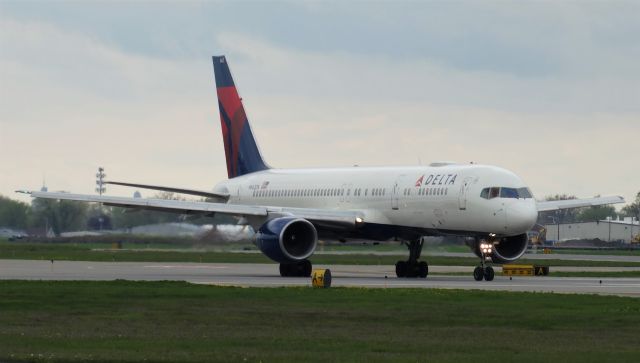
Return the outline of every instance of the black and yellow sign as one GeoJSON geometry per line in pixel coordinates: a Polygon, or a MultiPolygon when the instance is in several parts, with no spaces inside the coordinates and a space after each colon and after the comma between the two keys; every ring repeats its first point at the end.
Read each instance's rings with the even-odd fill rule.
{"type": "Polygon", "coordinates": [[[549,273],[549,266],[531,265],[523,265],[509,264],[505,264],[502,268],[503,275],[512,276],[547,276],[549,273]]]}
{"type": "Polygon", "coordinates": [[[312,286],[320,288],[329,288],[331,285],[331,273],[329,269],[317,269],[312,271],[312,286]]]}

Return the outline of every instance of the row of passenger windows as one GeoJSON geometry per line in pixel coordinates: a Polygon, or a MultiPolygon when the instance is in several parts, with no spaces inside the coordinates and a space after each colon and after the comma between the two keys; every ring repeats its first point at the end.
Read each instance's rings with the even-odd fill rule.
{"type": "MultiPolygon", "coordinates": [[[[345,195],[345,189],[337,188],[324,188],[320,189],[281,189],[259,190],[253,190],[253,197],[336,197],[345,195]]],[[[386,188],[372,188],[370,195],[373,196],[382,196],[386,195],[386,188]]],[[[364,189],[364,195],[362,188],[355,188],[353,196],[369,196],[369,188],[364,189]]],[[[351,189],[346,189],[346,195],[349,196],[351,192],[351,189]]]]}
{"type": "MultiPolygon", "coordinates": [[[[448,188],[444,188],[441,187],[437,188],[419,188],[416,193],[420,196],[444,195],[448,195],[448,188]]],[[[413,188],[405,188],[404,191],[404,195],[409,197],[412,193],[413,188]]]]}
{"type": "Polygon", "coordinates": [[[487,199],[492,199],[497,197],[506,198],[532,198],[532,195],[529,189],[525,187],[519,188],[497,187],[492,187],[488,188],[484,188],[481,192],[480,197],[487,199]]]}

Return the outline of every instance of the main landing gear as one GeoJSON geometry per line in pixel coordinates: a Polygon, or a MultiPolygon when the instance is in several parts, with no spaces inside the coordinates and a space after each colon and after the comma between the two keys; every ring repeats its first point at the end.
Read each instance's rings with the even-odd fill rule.
{"type": "Polygon", "coordinates": [[[405,244],[409,249],[409,259],[406,261],[398,261],[396,264],[396,273],[397,277],[417,277],[426,278],[428,274],[428,265],[426,261],[419,261],[419,259],[423,245],[423,239],[418,239],[409,242],[405,242],[405,244]]]}
{"type": "Polygon", "coordinates": [[[310,277],[312,270],[312,263],[308,260],[298,261],[300,262],[288,263],[281,263],[279,269],[281,277],[310,277]]]}
{"type": "Polygon", "coordinates": [[[487,261],[491,261],[491,255],[493,247],[491,243],[482,242],[480,245],[481,265],[475,268],[473,273],[475,281],[481,281],[483,278],[487,281],[492,281],[495,275],[494,270],[491,266],[487,266],[487,261]]]}

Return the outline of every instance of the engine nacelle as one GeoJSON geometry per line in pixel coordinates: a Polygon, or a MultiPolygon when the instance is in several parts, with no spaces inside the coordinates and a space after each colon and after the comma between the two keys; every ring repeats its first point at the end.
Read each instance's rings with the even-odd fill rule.
{"type": "Polygon", "coordinates": [[[289,263],[304,260],[313,254],[317,245],[317,232],[313,224],[306,220],[301,218],[291,217],[280,217],[268,221],[260,227],[256,235],[256,244],[260,251],[273,260],[280,263],[289,263]]]}
{"type": "MultiPolygon", "coordinates": [[[[494,263],[502,264],[505,263],[512,262],[518,259],[526,252],[528,245],[528,238],[527,234],[521,234],[515,236],[503,237],[494,242],[491,256],[494,263]]],[[[471,247],[473,251],[478,257],[482,257],[480,250],[480,240],[476,240],[471,247]]]]}

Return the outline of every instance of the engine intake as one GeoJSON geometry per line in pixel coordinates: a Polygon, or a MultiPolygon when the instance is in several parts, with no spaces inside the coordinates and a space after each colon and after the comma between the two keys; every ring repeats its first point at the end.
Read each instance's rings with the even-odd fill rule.
{"type": "MultiPolygon", "coordinates": [[[[495,263],[501,264],[515,261],[521,257],[525,253],[528,246],[528,239],[527,234],[522,234],[514,236],[503,237],[493,242],[492,261],[495,263]]],[[[479,257],[481,257],[481,253],[480,248],[481,240],[477,239],[471,247],[474,253],[479,257]]]]}
{"type": "Polygon", "coordinates": [[[304,260],[313,254],[317,245],[317,232],[313,224],[306,220],[301,218],[291,217],[280,217],[268,221],[260,227],[256,236],[256,244],[260,251],[273,260],[280,263],[290,263],[304,260]]]}

